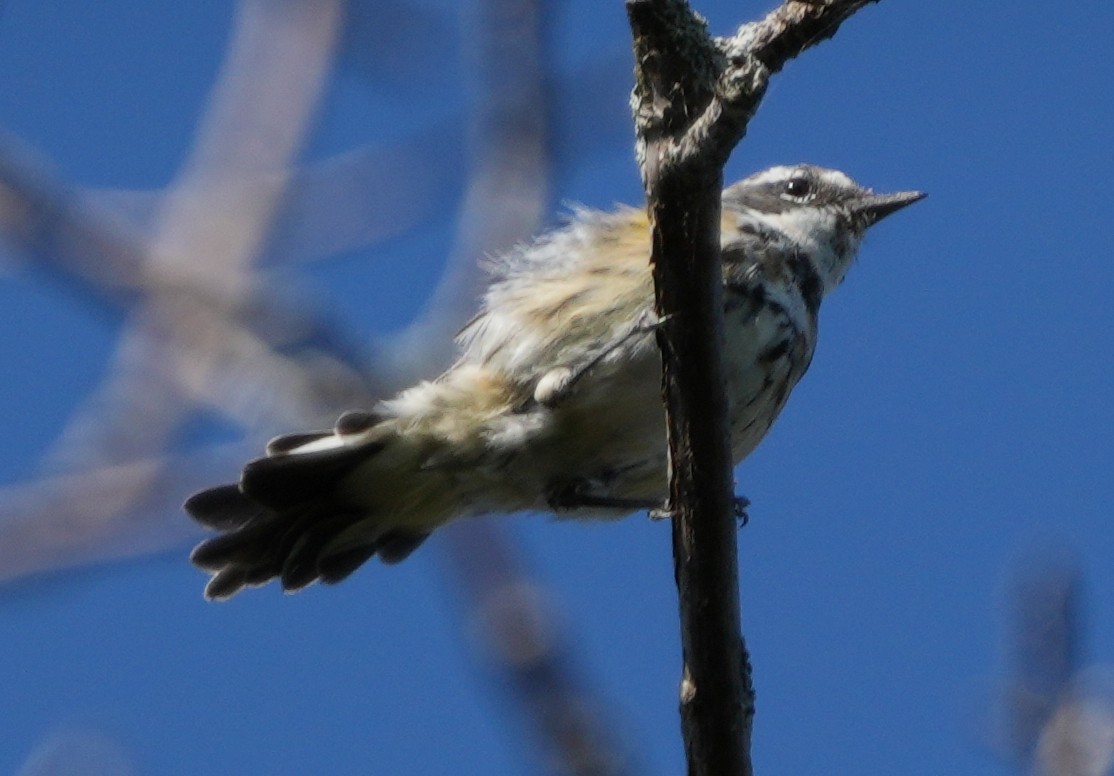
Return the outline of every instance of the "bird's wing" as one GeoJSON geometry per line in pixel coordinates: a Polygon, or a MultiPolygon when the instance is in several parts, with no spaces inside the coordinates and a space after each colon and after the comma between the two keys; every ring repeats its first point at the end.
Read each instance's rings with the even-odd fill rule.
{"type": "Polygon", "coordinates": [[[605,362],[622,359],[629,348],[644,346],[655,324],[646,217],[641,211],[626,209],[608,214],[580,210],[567,226],[501,259],[494,281],[484,297],[480,313],[465,326],[458,338],[462,351],[461,360],[500,373],[519,386],[527,397],[541,401],[558,396],[587,372],[605,362]]]}

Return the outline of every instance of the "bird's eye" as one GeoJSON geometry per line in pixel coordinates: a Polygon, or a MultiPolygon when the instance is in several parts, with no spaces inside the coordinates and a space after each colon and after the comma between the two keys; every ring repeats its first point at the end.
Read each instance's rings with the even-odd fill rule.
{"type": "Polygon", "coordinates": [[[809,180],[804,177],[795,177],[788,180],[785,185],[785,193],[790,196],[796,198],[803,198],[809,195],[811,188],[809,180]]]}

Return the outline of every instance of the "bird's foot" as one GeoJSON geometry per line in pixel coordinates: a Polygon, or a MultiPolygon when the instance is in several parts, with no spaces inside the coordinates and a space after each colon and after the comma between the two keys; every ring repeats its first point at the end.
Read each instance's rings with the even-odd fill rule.
{"type": "MultiPolygon", "coordinates": [[[[750,505],[750,500],[744,496],[735,496],[732,500],[733,515],[739,523],[740,528],[746,525],[749,521],[749,516],[747,509],[750,505]]],[[[656,507],[649,509],[649,517],[653,520],[659,520],[672,519],[676,514],[676,510],[672,508],[667,502],[656,507]]]]}
{"type": "Polygon", "coordinates": [[[750,518],[747,510],[751,503],[747,497],[739,495],[735,495],[732,500],[734,516],[738,522],[740,528],[745,527],[748,523],[750,518]]]}

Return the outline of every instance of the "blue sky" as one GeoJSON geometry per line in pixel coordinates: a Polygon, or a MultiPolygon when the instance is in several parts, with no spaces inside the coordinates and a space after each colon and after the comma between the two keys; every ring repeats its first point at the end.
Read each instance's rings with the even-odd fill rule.
{"type": "MultiPolygon", "coordinates": [[[[1096,0],[1066,4],[887,0],[861,12],[836,36],[779,74],[726,172],[733,179],[773,164],[807,161],[838,168],[877,190],[922,189],[931,196],[873,231],[844,287],[824,303],[818,356],[767,440],[738,471],[739,488],[754,504],[740,538],[743,618],[759,693],[753,753],[759,774],[1008,773],[979,741],[979,721],[1003,672],[1004,589],[1009,572],[1044,547],[1074,552],[1086,581],[1087,663],[1114,660],[1113,402],[1114,261],[1109,248],[1114,122],[1113,5],[1096,0]]],[[[536,767],[519,713],[469,655],[458,593],[436,538],[398,568],[371,564],[344,584],[287,597],[268,587],[216,606],[201,599],[204,577],[187,563],[189,541],[154,556],[21,580],[0,590],[0,707],[5,708],[0,773],[16,773],[60,735],[94,734],[138,773],[518,774],[536,767]]],[[[64,180],[90,189],[155,190],[167,185],[187,151],[233,24],[231,2],[8,0],[0,13],[0,128],[32,148],[64,180]]],[[[522,515],[501,521],[549,590],[583,672],[600,691],[642,773],[670,775],[683,767],[676,708],[679,652],[668,526],[637,516],[614,524],[579,525],[522,515]]],[[[1,483],[31,480],[80,401],[105,375],[124,321],[67,282],[6,250],[0,253],[1,483]]],[[[311,161],[370,144],[389,145],[463,115],[469,97],[459,38],[465,28],[455,1],[402,3],[438,33],[417,91],[347,51],[337,68],[304,158],[311,161]]],[[[390,240],[275,274],[278,283],[311,297],[360,342],[390,333],[417,315],[450,247],[463,167],[449,166],[437,216],[390,240]]],[[[557,116],[562,128],[548,222],[567,200],[600,207],[641,198],[622,88],[592,116],[557,116]]],[[[553,69],[558,79],[610,64],[627,77],[629,36],[621,3],[573,0],[552,15],[553,69]]],[[[768,10],[768,3],[699,2],[718,34],[768,10]]],[[[189,444],[202,450],[229,430],[200,425],[189,444]]],[[[95,773],[128,772],[108,763],[95,773]]]]}

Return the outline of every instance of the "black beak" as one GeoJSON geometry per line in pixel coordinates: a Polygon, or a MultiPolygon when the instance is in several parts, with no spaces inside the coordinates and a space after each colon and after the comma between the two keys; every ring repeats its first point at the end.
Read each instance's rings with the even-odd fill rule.
{"type": "Polygon", "coordinates": [[[927,195],[923,192],[913,191],[888,194],[880,194],[866,193],[857,199],[853,208],[854,213],[864,218],[868,225],[873,224],[885,217],[901,209],[922,199],[927,195]]]}

